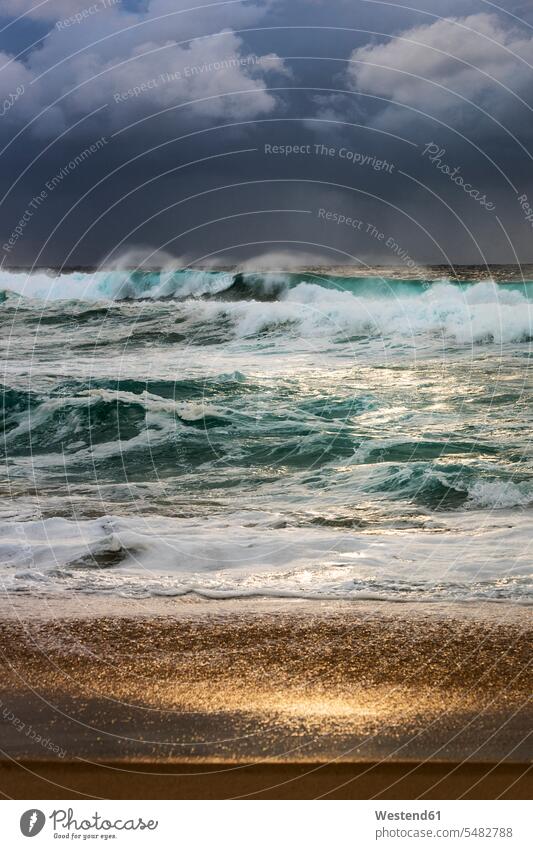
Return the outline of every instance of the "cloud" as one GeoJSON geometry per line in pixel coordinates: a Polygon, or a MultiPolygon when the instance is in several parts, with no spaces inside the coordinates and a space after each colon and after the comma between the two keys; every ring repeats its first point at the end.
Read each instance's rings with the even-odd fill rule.
{"type": "MultiPolygon", "coordinates": [[[[22,86],[24,93],[4,117],[0,130],[12,130],[13,125],[23,126],[57,99],[61,102],[32,124],[32,133],[45,138],[60,131],[100,106],[107,105],[98,115],[98,132],[109,132],[162,109],[187,103],[187,111],[179,110],[180,125],[193,118],[243,120],[270,113],[278,106],[278,99],[268,92],[268,81],[272,74],[288,75],[289,70],[274,52],[259,57],[250,51],[232,27],[219,28],[223,21],[238,29],[260,19],[269,4],[214,4],[208,9],[201,6],[182,15],[176,13],[190,8],[192,0],[152,0],[142,12],[134,13],[108,0],[79,7],[96,11],[65,27],[66,13],[72,18],[80,4],[53,0],[30,13],[56,22],[41,44],[23,58],[1,55],[0,96],[2,100],[22,86]]],[[[22,13],[31,6],[22,0],[9,0],[10,14],[22,13]]]]}
{"type": "MultiPolygon", "coordinates": [[[[104,102],[108,104],[106,115],[101,117],[112,130],[132,121],[179,104],[188,103],[189,117],[215,119],[242,120],[271,112],[278,102],[267,90],[266,77],[272,73],[283,73],[285,69],[280,59],[276,55],[257,56],[246,51],[241,39],[229,30],[211,38],[199,39],[179,48],[174,42],[146,42],[138,45],[133,53],[121,62],[110,60],[103,64],[97,57],[86,57],[74,70],[70,67],[70,78],[62,87],[66,92],[73,83],[98,75],[98,79],[69,96],[64,108],[74,117],[85,114],[104,102]]],[[[180,122],[184,122],[183,110],[169,114],[179,115],[180,122]]]]}
{"type": "Polygon", "coordinates": [[[401,110],[402,105],[411,106],[450,124],[457,129],[487,133],[491,123],[465,101],[470,101],[514,131],[530,113],[520,100],[531,101],[531,65],[533,61],[533,33],[502,21],[496,15],[481,13],[461,18],[447,18],[403,31],[398,38],[357,48],[350,54],[351,63],[346,76],[348,85],[351,89],[391,100],[398,106],[381,105],[371,107],[378,112],[373,118],[374,124],[387,127],[413,122],[413,111],[401,110]]]}

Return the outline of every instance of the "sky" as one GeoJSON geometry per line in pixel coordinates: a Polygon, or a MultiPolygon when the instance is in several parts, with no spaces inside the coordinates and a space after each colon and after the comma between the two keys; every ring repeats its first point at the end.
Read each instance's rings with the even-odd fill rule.
{"type": "Polygon", "coordinates": [[[525,263],[533,261],[533,7],[531,2],[475,0],[408,0],[404,3],[371,0],[93,0],[1,0],[0,13],[0,256],[3,267],[151,265],[302,264],[377,265],[525,263]]]}

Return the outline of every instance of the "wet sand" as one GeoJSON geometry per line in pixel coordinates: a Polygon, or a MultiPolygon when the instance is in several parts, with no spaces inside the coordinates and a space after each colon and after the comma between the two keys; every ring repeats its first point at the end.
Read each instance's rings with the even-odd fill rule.
{"type": "Polygon", "coordinates": [[[528,798],[531,794],[531,618],[528,609],[505,605],[461,606],[364,603],[155,601],[114,603],[87,600],[32,603],[22,599],[4,607],[0,621],[0,791],[15,798],[67,798],[78,795],[118,798],[225,798],[230,797],[311,798],[326,794],[328,798],[496,798],[528,798]]]}

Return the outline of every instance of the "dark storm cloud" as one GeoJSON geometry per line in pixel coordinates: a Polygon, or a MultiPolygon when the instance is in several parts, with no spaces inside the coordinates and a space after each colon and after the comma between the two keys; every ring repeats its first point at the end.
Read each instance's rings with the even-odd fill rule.
{"type": "Polygon", "coordinates": [[[533,24],[523,3],[461,2],[424,0],[415,9],[401,3],[280,0],[216,3],[158,0],[140,3],[76,0],[4,0],[0,22],[1,154],[1,240],[4,264],[93,264],[137,245],[149,253],[160,248],[192,262],[203,256],[222,261],[281,250],[324,256],[330,261],[472,262],[532,260],[531,230],[526,203],[533,200],[531,138],[533,99],[533,24]]]}

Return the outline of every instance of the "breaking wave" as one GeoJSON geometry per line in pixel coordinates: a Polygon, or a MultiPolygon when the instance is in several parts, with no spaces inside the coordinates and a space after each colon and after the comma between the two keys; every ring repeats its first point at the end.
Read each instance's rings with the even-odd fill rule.
{"type": "Polygon", "coordinates": [[[346,340],[364,337],[401,338],[406,339],[426,335],[453,340],[462,345],[469,344],[523,342],[533,339],[533,283],[464,282],[327,277],[314,275],[232,273],[188,270],[169,272],[96,272],[92,274],[75,273],[52,277],[43,273],[28,275],[3,272],[0,276],[0,287],[23,296],[24,300],[7,297],[2,307],[19,313],[40,312],[40,320],[52,323],[75,314],[76,321],[106,320],[106,309],[111,319],[118,304],[136,302],[144,314],[169,299],[180,329],[167,340],[183,340],[200,332],[200,343],[224,341],[229,338],[246,338],[272,333],[314,337],[325,336],[346,340]],[[85,301],[90,303],[89,307],[79,306],[85,301]]]}

